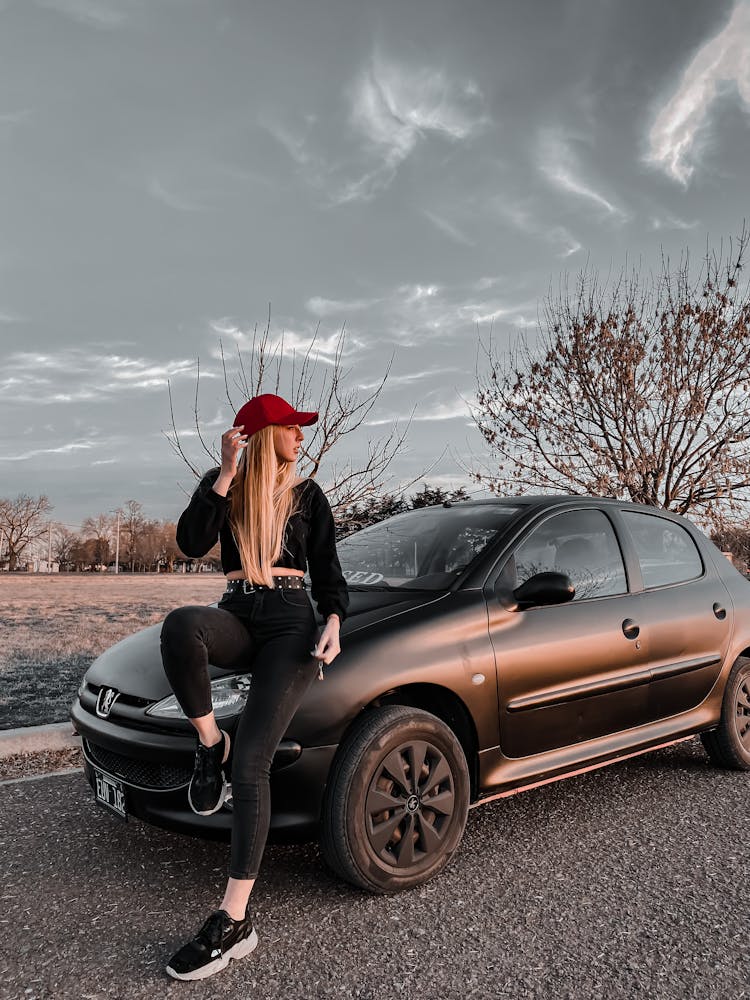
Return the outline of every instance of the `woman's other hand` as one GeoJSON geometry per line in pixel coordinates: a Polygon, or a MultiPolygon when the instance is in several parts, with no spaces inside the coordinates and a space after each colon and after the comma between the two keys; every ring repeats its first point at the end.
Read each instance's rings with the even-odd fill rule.
{"type": "Polygon", "coordinates": [[[338,616],[334,614],[327,619],[326,624],[314,650],[312,652],[313,657],[326,665],[330,664],[340,651],[339,636],[340,622],[338,616]]]}
{"type": "Polygon", "coordinates": [[[229,429],[222,434],[221,455],[221,466],[219,475],[213,486],[214,491],[225,497],[236,474],[239,453],[246,447],[248,438],[242,431],[245,425],[239,425],[229,429]]]}

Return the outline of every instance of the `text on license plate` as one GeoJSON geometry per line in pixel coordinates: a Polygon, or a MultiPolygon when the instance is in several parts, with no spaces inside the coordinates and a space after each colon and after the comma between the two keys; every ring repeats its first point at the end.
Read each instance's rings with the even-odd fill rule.
{"type": "Polygon", "coordinates": [[[94,770],[95,782],[95,796],[97,801],[122,818],[127,820],[127,813],[124,787],[120,780],[94,770]]]}

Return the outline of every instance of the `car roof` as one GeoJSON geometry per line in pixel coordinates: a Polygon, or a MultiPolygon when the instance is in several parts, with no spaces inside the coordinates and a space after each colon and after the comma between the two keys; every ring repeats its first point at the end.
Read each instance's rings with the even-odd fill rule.
{"type": "Polygon", "coordinates": [[[450,501],[429,506],[435,507],[454,506],[470,507],[479,506],[513,506],[539,510],[563,506],[567,507],[588,506],[592,504],[622,508],[633,508],[675,519],[684,520],[681,515],[663,508],[630,500],[590,495],[558,493],[554,494],[529,494],[450,501]]]}

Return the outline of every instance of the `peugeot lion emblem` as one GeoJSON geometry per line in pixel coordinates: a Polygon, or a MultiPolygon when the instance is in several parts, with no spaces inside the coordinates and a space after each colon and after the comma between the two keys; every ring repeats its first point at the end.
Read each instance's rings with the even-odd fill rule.
{"type": "Polygon", "coordinates": [[[120,693],[114,689],[103,687],[100,691],[97,700],[96,711],[97,715],[103,718],[108,717],[113,705],[120,693]]]}

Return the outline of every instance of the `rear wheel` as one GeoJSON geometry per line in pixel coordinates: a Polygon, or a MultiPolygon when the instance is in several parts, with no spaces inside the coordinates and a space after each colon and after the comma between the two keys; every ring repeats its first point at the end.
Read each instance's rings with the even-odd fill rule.
{"type": "Polygon", "coordinates": [[[463,750],[453,731],[432,713],[404,706],[389,705],[368,712],[356,723],[333,763],[324,798],[321,846],[324,862],[336,874],[362,889],[375,893],[393,893],[423,884],[443,869],[460,842],[467,819],[470,789],[468,768],[463,750]]]}
{"type": "Polygon", "coordinates": [[[732,769],[750,770],[750,658],[740,656],[733,666],[726,685],[722,706],[721,720],[717,728],[700,734],[703,745],[712,761],[719,766],[732,769]]]}

